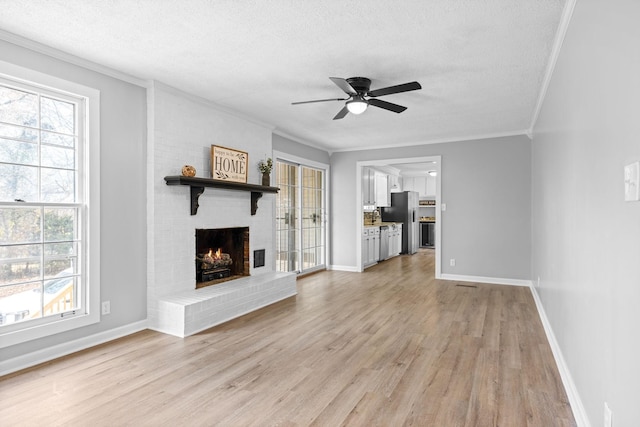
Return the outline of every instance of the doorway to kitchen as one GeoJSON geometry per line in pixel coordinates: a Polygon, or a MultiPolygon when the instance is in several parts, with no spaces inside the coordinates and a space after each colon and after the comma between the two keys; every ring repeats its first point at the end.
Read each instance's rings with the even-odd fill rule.
{"type": "Polygon", "coordinates": [[[424,176],[428,174],[435,179],[434,197],[427,197],[433,199],[434,205],[423,205],[419,207],[419,222],[432,222],[435,234],[434,249],[420,249],[422,250],[435,250],[435,278],[441,278],[441,268],[442,226],[442,212],[445,208],[441,201],[442,171],[442,160],[440,155],[420,157],[374,160],[356,162],[356,194],[357,212],[359,212],[357,222],[360,233],[357,233],[356,242],[357,265],[362,272],[367,265],[363,259],[362,236],[365,230],[365,225],[361,213],[367,204],[364,195],[365,183],[363,171],[367,168],[378,169],[384,171],[394,170],[399,176],[408,178],[406,184],[411,184],[404,188],[402,179],[394,181],[390,188],[396,187],[394,191],[405,190],[420,192],[416,183],[423,181],[417,179],[418,175],[424,176]]]}
{"type": "Polygon", "coordinates": [[[327,252],[327,177],[328,165],[318,163],[275,152],[275,173],[276,186],[280,188],[276,198],[276,224],[275,228],[276,252],[276,270],[286,272],[309,273],[326,268],[327,252]]]}

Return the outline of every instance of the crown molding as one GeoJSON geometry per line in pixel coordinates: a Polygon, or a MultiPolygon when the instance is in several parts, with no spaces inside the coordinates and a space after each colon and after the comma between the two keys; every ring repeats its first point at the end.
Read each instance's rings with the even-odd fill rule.
{"type": "Polygon", "coordinates": [[[0,40],[22,47],[77,66],[106,75],[137,86],[148,88],[150,84],[148,80],[142,79],[114,69],[82,58],[57,49],[12,33],[0,29],[0,40]]]}
{"type": "Polygon", "coordinates": [[[381,149],[396,148],[443,143],[460,142],[474,140],[478,140],[514,136],[527,136],[528,129],[521,129],[523,130],[518,130],[503,132],[471,135],[436,139],[430,139],[412,142],[371,146],[367,148],[362,147],[333,150],[333,152],[346,152],[381,149]]]}
{"type": "Polygon", "coordinates": [[[527,133],[532,140],[533,138],[533,132],[544,102],[551,79],[553,75],[558,58],[566,35],[577,0],[568,0],[565,5],[558,28],[547,65],[544,78],[542,84],[536,105],[533,113],[531,123],[527,133]]]}
{"type": "Polygon", "coordinates": [[[319,143],[306,140],[295,135],[290,134],[278,128],[274,128],[273,133],[280,136],[301,144],[305,145],[318,150],[325,151],[330,155],[333,151],[328,147],[324,145],[319,143]]]}

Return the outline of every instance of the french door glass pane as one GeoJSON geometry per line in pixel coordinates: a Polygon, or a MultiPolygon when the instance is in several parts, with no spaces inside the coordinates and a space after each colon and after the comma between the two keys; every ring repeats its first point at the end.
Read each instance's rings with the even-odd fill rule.
{"type": "Polygon", "coordinates": [[[303,270],[311,269],[325,264],[323,253],[325,253],[323,239],[317,237],[324,235],[324,196],[323,198],[324,186],[323,171],[318,169],[302,166],[303,183],[302,184],[302,205],[303,219],[302,224],[303,232],[302,236],[303,266],[303,270]]]}
{"type": "Polygon", "coordinates": [[[299,271],[297,252],[297,243],[299,232],[299,228],[297,227],[296,212],[298,188],[298,170],[297,166],[280,162],[276,162],[276,172],[278,183],[280,190],[277,196],[276,221],[277,245],[276,267],[278,271],[299,271]]]}

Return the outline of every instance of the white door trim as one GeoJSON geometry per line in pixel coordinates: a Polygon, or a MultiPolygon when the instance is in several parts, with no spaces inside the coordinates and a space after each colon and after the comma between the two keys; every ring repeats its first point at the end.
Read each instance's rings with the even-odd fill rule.
{"type": "Polygon", "coordinates": [[[441,222],[442,217],[440,209],[441,205],[442,159],[442,155],[406,158],[389,158],[381,160],[356,161],[356,213],[356,225],[355,229],[359,231],[356,235],[356,256],[357,270],[363,272],[361,238],[364,226],[362,215],[362,168],[366,166],[383,166],[402,163],[423,163],[431,161],[437,161],[436,168],[437,173],[436,180],[436,219],[436,246],[435,251],[436,255],[435,266],[435,278],[440,280],[441,276],[442,220],[441,222]]]}

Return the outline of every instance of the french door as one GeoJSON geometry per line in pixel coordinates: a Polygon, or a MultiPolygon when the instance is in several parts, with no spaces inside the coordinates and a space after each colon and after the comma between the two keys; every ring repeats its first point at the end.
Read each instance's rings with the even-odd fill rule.
{"type": "Polygon", "coordinates": [[[276,185],[280,188],[276,200],[276,269],[280,271],[304,273],[326,268],[326,169],[276,159],[276,185]]]}

